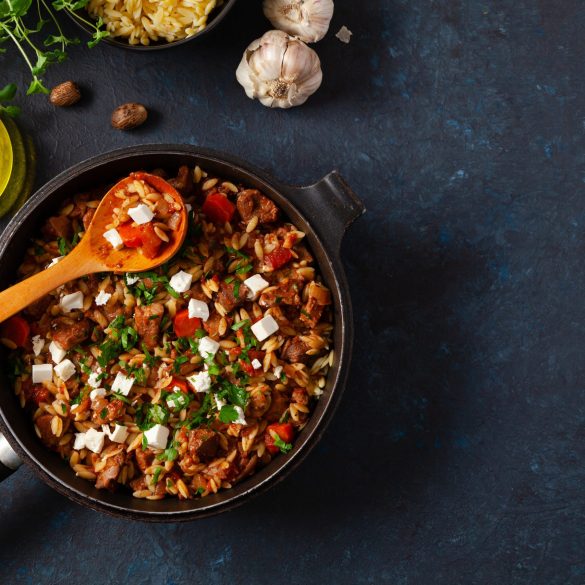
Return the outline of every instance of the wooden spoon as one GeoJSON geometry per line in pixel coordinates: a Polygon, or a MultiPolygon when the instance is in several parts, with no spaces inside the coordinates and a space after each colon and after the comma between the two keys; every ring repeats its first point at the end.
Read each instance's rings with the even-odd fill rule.
{"type": "Polygon", "coordinates": [[[160,177],[142,172],[137,172],[122,180],[112,187],[101,201],[85,234],[73,250],[56,264],[9,288],[0,293],[0,323],[41,297],[67,282],[92,273],[105,272],[121,273],[146,271],[165,263],[178,251],[184,240],[187,232],[187,216],[185,207],[181,196],[171,185],[160,177]],[[135,179],[144,181],[160,193],[170,195],[180,206],[180,221],[176,230],[167,232],[170,240],[159,256],[152,259],[147,258],[135,249],[125,247],[116,251],[103,236],[107,225],[112,223],[113,209],[120,206],[123,200],[115,195],[124,191],[135,179]]]}

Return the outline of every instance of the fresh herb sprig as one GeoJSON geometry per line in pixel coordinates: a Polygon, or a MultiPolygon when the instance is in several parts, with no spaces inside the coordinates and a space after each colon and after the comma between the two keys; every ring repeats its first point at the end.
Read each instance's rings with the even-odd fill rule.
{"type": "MultiPolygon", "coordinates": [[[[63,62],[67,58],[66,50],[68,46],[78,44],[79,40],[65,35],[56,16],[57,12],[67,12],[75,19],[83,23],[92,30],[92,39],[87,43],[90,48],[109,35],[101,18],[96,21],[84,18],[79,12],[88,4],[89,0],[7,0],[0,0],[0,45],[9,41],[13,42],[29,70],[32,78],[26,93],[29,95],[41,93],[45,94],[49,93],[43,82],[42,77],[50,65],[63,62]],[[53,34],[47,34],[41,42],[37,37],[50,24],[53,34]],[[34,25],[28,26],[33,13],[36,21],[34,25]]],[[[5,94],[0,96],[0,102],[12,101],[16,92],[16,87],[11,83],[0,91],[5,94]]],[[[0,110],[11,116],[18,115],[19,111],[16,106],[1,106],[0,110]]],[[[0,48],[0,53],[6,52],[5,48],[0,48]]]]}

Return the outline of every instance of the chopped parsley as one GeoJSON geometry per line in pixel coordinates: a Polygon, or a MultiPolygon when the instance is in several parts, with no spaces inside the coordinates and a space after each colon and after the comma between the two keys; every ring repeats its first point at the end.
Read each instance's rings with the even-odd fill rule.
{"type": "Polygon", "coordinates": [[[250,320],[249,319],[245,319],[241,321],[231,326],[233,327],[230,328],[234,331],[236,331],[250,324],[250,320]]]}
{"type": "Polygon", "coordinates": [[[177,374],[180,370],[181,365],[189,361],[189,357],[187,356],[178,356],[175,360],[173,367],[173,372],[177,374]]]}
{"type": "Polygon", "coordinates": [[[277,433],[273,431],[271,435],[274,441],[274,445],[279,448],[281,452],[286,454],[287,453],[291,450],[293,446],[291,443],[287,443],[280,438],[277,433]]]}
{"type": "Polygon", "coordinates": [[[226,423],[230,423],[238,419],[238,414],[234,406],[230,405],[223,405],[219,413],[219,418],[221,422],[226,423]]]}
{"type": "Polygon", "coordinates": [[[57,238],[57,243],[60,254],[63,256],[67,255],[69,253],[70,249],[69,243],[67,242],[66,238],[62,237],[57,238]]]}
{"type": "Polygon", "coordinates": [[[161,473],[163,468],[161,467],[157,467],[152,477],[151,485],[155,485],[157,484],[161,473]]]}
{"type": "Polygon", "coordinates": [[[159,424],[163,425],[167,423],[170,416],[169,411],[159,404],[143,403],[136,410],[135,420],[138,428],[143,431],[147,430],[153,427],[154,425],[159,424]]]}

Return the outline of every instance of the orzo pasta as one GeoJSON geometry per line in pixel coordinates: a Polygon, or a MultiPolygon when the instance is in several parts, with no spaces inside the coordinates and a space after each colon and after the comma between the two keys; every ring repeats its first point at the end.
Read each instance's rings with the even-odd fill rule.
{"type": "MultiPolygon", "coordinates": [[[[1,326],[0,340],[13,351],[10,357],[16,395],[30,415],[40,441],[68,461],[74,473],[101,488],[128,491],[138,498],[159,499],[172,495],[182,499],[206,495],[231,486],[289,450],[306,423],[333,361],[331,296],[320,277],[302,232],[284,218],[276,205],[259,191],[183,166],[169,182],[181,193],[189,211],[189,229],[185,244],[173,260],[152,272],[120,275],[108,274],[93,275],[73,281],[50,293],[1,326]]],[[[64,256],[81,237],[107,188],[78,194],[46,221],[41,237],[33,239],[18,273],[24,279],[64,256]]]]}

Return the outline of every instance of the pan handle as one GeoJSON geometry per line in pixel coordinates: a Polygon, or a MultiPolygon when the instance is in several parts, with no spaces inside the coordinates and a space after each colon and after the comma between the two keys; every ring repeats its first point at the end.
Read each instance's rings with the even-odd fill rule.
{"type": "Polygon", "coordinates": [[[12,448],[4,436],[0,432],[0,481],[4,480],[20,467],[22,461],[12,448]]]}
{"type": "Polygon", "coordinates": [[[344,234],[352,223],[367,211],[364,204],[335,169],[315,184],[304,187],[286,187],[287,193],[292,201],[302,212],[323,241],[330,245],[335,252],[339,252],[344,234]]]}

